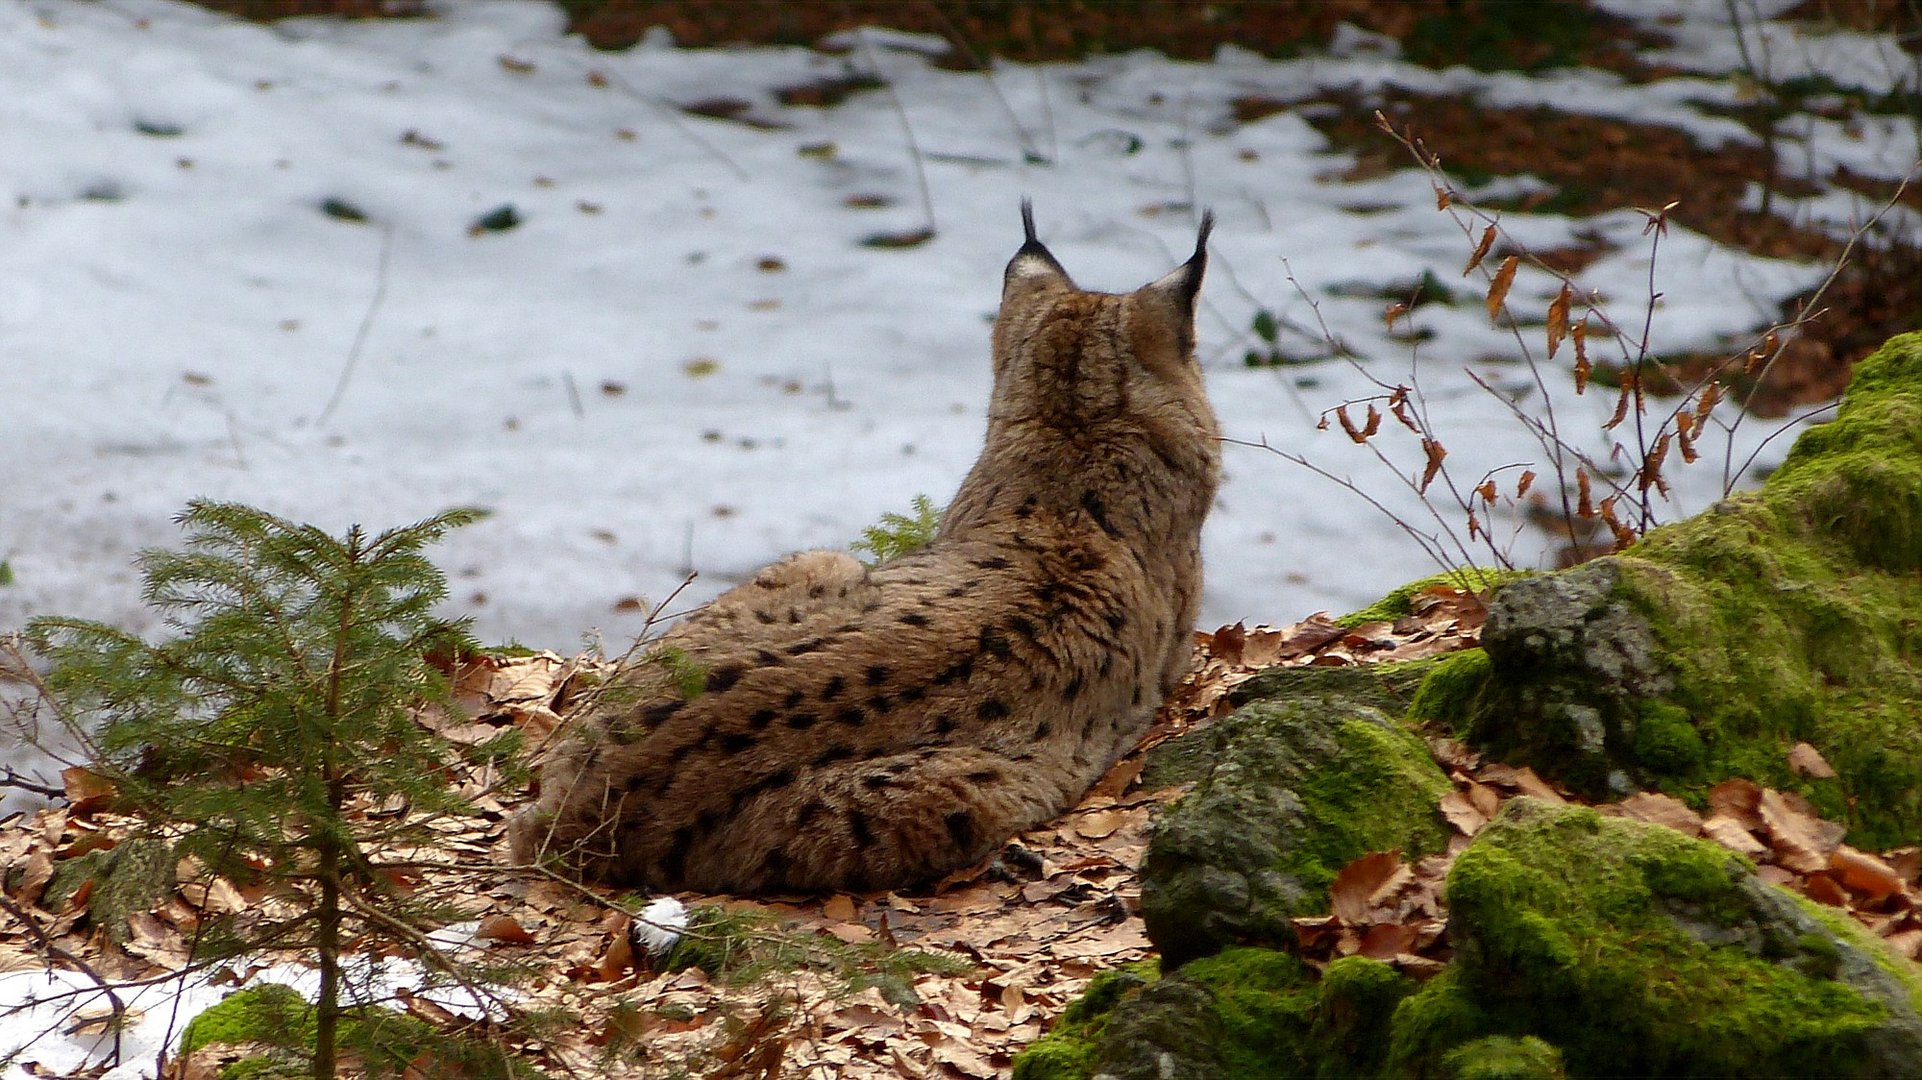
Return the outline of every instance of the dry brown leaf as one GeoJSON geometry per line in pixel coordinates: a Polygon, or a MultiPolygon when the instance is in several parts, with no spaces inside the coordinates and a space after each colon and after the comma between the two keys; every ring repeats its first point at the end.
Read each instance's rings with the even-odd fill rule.
{"type": "Polygon", "coordinates": [[[1124,809],[1106,809],[1076,816],[1072,826],[1075,832],[1084,838],[1097,839],[1108,837],[1125,824],[1134,816],[1134,812],[1124,809]]]}
{"type": "Polygon", "coordinates": [[[1844,886],[1854,892],[1863,894],[1872,901],[1903,891],[1903,880],[1889,864],[1874,856],[1860,851],[1846,844],[1839,844],[1831,854],[1830,873],[1844,886]]]}
{"type": "Polygon", "coordinates": [[[1750,780],[1737,778],[1724,781],[1713,786],[1708,793],[1707,799],[1712,817],[1717,815],[1732,819],[1744,828],[1753,831],[1759,831],[1764,827],[1759,810],[1762,788],[1750,780]]]}
{"type": "Polygon", "coordinates": [[[1882,857],[1906,883],[1922,884],[1922,847],[1914,846],[1906,846],[1885,851],[1882,857]]]}
{"type": "Polygon", "coordinates": [[[482,918],[473,936],[478,939],[499,941],[507,944],[530,945],[535,943],[536,938],[511,916],[497,914],[482,918]]]}
{"type": "Polygon", "coordinates": [[[1812,873],[1804,881],[1802,887],[1804,894],[1822,904],[1837,907],[1847,907],[1848,897],[1841,885],[1824,873],[1812,873]]]}
{"type": "Polygon", "coordinates": [[[1497,236],[1498,231],[1495,225],[1491,224],[1486,226],[1481,237],[1462,272],[1464,277],[1473,272],[1482,262],[1490,250],[1497,236]]]}
{"type": "Polygon", "coordinates": [[[1359,923],[1367,918],[1370,899],[1377,890],[1403,869],[1399,850],[1368,853],[1353,861],[1338,872],[1330,887],[1330,911],[1347,923],[1359,923]]]}
{"type": "Polygon", "coordinates": [[[845,893],[832,895],[821,907],[820,912],[825,919],[843,922],[853,922],[857,917],[857,910],[852,897],[845,893]]]}
{"type": "Polygon", "coordinates": [[[1807,742],[1799,742],[1790,749],[1787,757],[1788,763],[1794,772],[1802,776],[1819,779],[1827,779],[1836,777],[1835,771],[1816,748],[1807,742]]]}
{"type": "Polygon", "coordinates": [[[13,896],[19,903],[29,906],[37,905],[46,885],[50,881],[54,870],[52,858],[45,850],[35,850],[21,866],[21,876],[12,890],[13,896]]]}
{"type": "Polygon", "coordinates": [[[1922,960],[1922,929],[1912,929],[1893,934],[1884,939],[1886,945],[1898,955],[1905,956],[1912,960],[1922,960]]]}
{"type": "Polygon", "coordinates": [[[1492,323],[1497,323],[1507,294],[1513,282],[1519,263],[1519,258],[1515,255],[1509,255],[1503,260],[1494,276],[1486,301],[1486,309],[1492,323]]]}
{"type": "Polygon", "coordinates": [[[61,770],[64,791],[69,803],[67,810],[74,817],[84,817],[106,808],[111,802],[117,790],[112,782],[105,777],[79,766],[72,766],[61,770]]]}
{"type": "Polygon", "coordinates": [[[1359,954],[1377,960],[1388,961],[1412,948],[1419,932],[1417,927],[1405,924],[1384,923],[1372,926],[1363,932],[1358,950],[1359,954]]]}
{"type": "Polygon", "coordinates": [[[1616,804],[1624,818],[1664,826],[1691,836],[1700,836],[1703,828],[1703,818],[1679,799],[1664,794],[1648,792],[1637,792],[1616,804]]]}
{"type": "Polygon", "coordinates": [[[1793,871],[1811,874],[1828,869],[1831,855],[1846,832],[1846,827],[1817,817],[1802,799],[1792,794],[1764,788],[1757,805],[1778,863],[1793,871]]]}
{"type": "Polygon", "coordinates": [[[1486,784],[1471,780],[1467,786],[1466,793],[1470,802],[1485,818],[1492,820],[1499,811],[1501,800],[1500,793],[1494,788],[1486,784]]]}
{"type": "Polygon", "coordinates": [[[1552,360],[1568,330],[1568,313],[1573,291],[1568,283],[1564,282],[1558,294],[1548,307],[1546,334],[1548,356],[1552,360]]]}
{"type": "Polygon", "coordinates": [[[1450,791],[1440,799],[1439,807],[1446,820],[1458,831],[1464,835],[1473,837],[1489,820],[1470,800],[1468,796],[1459,791],[1450,791]]]}
{"type": "Polygon", "coordinates": [[[1766,852],[1768,848],[1737,820],[1722,814],[1713,814],[1702,821],[1702,832],[1709,838],[1724,847],[1739,854],[1753,858],[1766,852]]]}

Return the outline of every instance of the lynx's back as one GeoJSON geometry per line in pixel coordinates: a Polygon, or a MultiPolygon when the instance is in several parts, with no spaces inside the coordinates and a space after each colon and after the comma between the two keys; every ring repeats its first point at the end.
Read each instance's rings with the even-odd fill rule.
{"type": "Polygon", "coordinates": [[[985,857],[1014,834],[1062,813],[1139,738],[1165,694],[1186,670],[1201,584],[1199,533],[1219,481],[1217,429],[1193,354],[1193,313],[1211,220],[1204,216],[1193,257],[1157,282],[1120,296],[1078,290],[1037,237],[1025,204],[1026,242],[1009,263],[993,341],[994,382],[985,445],[928,547],[870,570],[845,553],[817,551],[790,556],[720,598],[653,644],[651,656],[598,704],[542,770],[540,796],[511,829],[517,859],[549,853],[588,876],[661,890],[756,891],[893,888],[926,881],[985,857]],[[666,658],[700,684],[663,675],[666,658]]]}

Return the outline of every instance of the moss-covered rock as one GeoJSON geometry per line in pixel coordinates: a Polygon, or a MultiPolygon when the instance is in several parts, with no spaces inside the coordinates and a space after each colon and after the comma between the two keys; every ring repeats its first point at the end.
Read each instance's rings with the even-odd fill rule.
{"type": "Polygon", "coordinates": [[[82,885],[92,883],[85,900],[90,923],[117,944],[125,945],[132,935],[128,917],[149,912],[175,885],[176,861],[172,846],[159,837],[134,835],[111,849],[97,849],[77,858],[59,862],[43,896],[49,907],[57,910],[78,894],[82,885]]]}
{"type": "Polygon", "coordinates": [[[1046,1037],[1016,1060],[1014,1080],[1086,1080],[1094,1076],[1119,1080],[1268,1080],[1279,1077],[1348,1077],[1374,1075],[1382,1068],[1388,1047],[1387,1026],[1399,1002],[1417,989],[1415,983],[1386,965],[1358,956],[1336,961],[1320,976],[1294,956],[1270,949],[1231,947],[1155,982],[1098,981],[1046,1037]]]}
{"type": "MultiPolygon", "coordinates": [[[[1393,1069],[1451,1075],[1554,1075],[1553,1071],[1505,1071],[1513,1046],[1497,1056],[1485,1036],[1533,1036],[1557,1051],[1568,1076],[1900,1076],[1922,1061],[1922,985],[1915,970],[1847,920],[1825,919],[1813,906],[1756,878],[1747,862],[1719,847],[1660,827],[1603,817],[1590,810],[1516,799],[1457,860],[1446,885],[1456,955],[1448,970],[1399,1005],[1392,1022],[1393,1069]]],[[[1524,1057],[1552,1070],[1555,1058],[1538,1051],[1524,1057]]]]}
{"type": "Polygon", "coordinates": [[[1527,763],[1594,798],[1638,787],[1664,790],[1698,802],[1709,784],[1734,775],[1805,794],[1827,815],[1849,823],[1858,846],[1883,847],[1911,841],[1922,829],[1922,538],[1922,333],[1893,339],[1859,367],[1836,420],[1803,432],[1784,464],[1758,492],[1727,500],[1687,521],[1655,530],[1629,552],[1559,574],[1523,579],[1497,589],[1483,636],[1489,663],[1479,671],[1458,670],[1448,693],[1423,693],[1422,716],[1445,724],[1496,756],[1527,763]],[[1838,773],[1835,779],[1810,779],[1791,772],[1786,753],[1803,740],[1816,746],[1838,773]]]}
{"type": "Polygon", "coordinates": [[[1230,944],[1287,944],[1293,941],[1291,917],[1327,911],[1329,884],[1343,865],[1372,850],[1399,849],[1410,856],[1442,849],[1447,835],[1435,806],[1450,787],[1421,740],[1398,723],[1406,704],[1392,680],[1301,668],[1269,685],[1276,698],[1253,701],[1193,738],[1206,742],[1201,753],[1176,748],[1169,753],[1189,754],[1206,768],[1194,791],[1173,805],[1157,824],[1143,867],[1142,917],[1167,966],[1172,969],[1230,944]]]}
{"type": "MultiPolygon", "coordinates": [[[[221,1069],[222,1080],[240,1080],[268,1076],[297,1076],[309,1072],[318,1030],[314,1006],[288,985],[264,983],[233,992],[192,1019],[181,1032],[179,1049],[182,1056],[213,1045],[244,1047],[259,1051],[221,1069]]],[[[358,1076],[457,1076],[482,1080],[506,1080],[534,1074],[488,1042],[440,1034],[425,1022],[378,1005],[360,1005],[345,1010],[338,1031],[339,1047],[357,1062],[358,1076]]]]}

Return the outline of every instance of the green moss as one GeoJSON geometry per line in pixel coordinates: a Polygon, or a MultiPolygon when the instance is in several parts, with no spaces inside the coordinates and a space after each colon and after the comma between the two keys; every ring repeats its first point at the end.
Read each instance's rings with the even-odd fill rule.
{"type": "Polygon", "coordinates": [[[1371,850],[1399,849],[1410,859],[1444,849],[1448,833],[1434,808],[1451,787],[1418,737],[1406,731],[1350,718],[1335,729],[1342,753],[1331,766],[1313,773],[1293,788],[1315,827],[1278,867],[1298,880],[1318,899],[1311,905],[1316,912],[1326,911],[1326,891],[1342,867],[1371,850]]]}
{"type": "Polygon", "coordinates": [[[1607,565],[1609,590],[1589,612],[1569,611],[1565,623],[1548,627],[1537,656],[1488,636],[1497,681],[1474,693],[1477,660],[1453,660],[1437,670],[1415,712],[1464,734],[1486,752],[1527,761],[1556,779],[1596,796],[1628,784],[1656,787],[1699,804],[1713,783],[1736,776],[1808,796],[1823,815],[1849,823],[1851,843],[1871,850],[1909,842],[1922,830],[1922,333],[1899,336],[1859,365],[1836,420],[1803,431],[1785,462],[1758,492],[1728,499],[1691,519],[1654,530],[1626,553],[1564,575],[1569,582],[1607,565]],[[1791,771],[1787,753],[1798,741],[1813,744],[1839,775],[1813,780],[1791,771]]]}
{"type": "Polygon", "coordinates": [[[1148,961],[1097,974],[1082,995],[1064,1009],[1049,1032],[1017,1056],[1013,1065],[1013,1080],[1087,1080],[1095,1073],[1098,1042],[1114,1009],[1124,1000],[1155,982],[1158,976],[1155,961],[1148,961]]]}
{"type": "MultiPolygon", "coordinates": [[[[317,1032],[314,1008],[296,991],[281,984],[261,984],[234,992],[190,1021],[180,1036],[180,1052],[184,1055],[211,1045],[262,1046],[270,1052],[250,1057],[221,1070],[222,1080],[242,1080],[249,1077],[298,1075],[307,1071],[317,1032]]],[[[362,1076],[398,1076],[406,1072],[434,1076],[459,1076],[482,1080],[500,1080],[530,1074],[489,1043],[440,1035],[423,1021],[377,1006],[357,1006],[345,1011],[339,1030],[339,1045],[359,1060],[362,1076]]]]}
{"type": "Polygon", "coordinates": [[[1652,773],[1673,776],[1685,776],[1699,771],[1706,758],[1706,748],[1686,709],[1662,701],[1646,701],[1641,704],[1639,717],[1633,738],[1633,752],[1638,762],[1652,773]]]}
{"type": "Polygon", "coordinates": [[[1470,566],[1416,580],[1398,587],[1370,606],[1342,616],[1334,620],[1338,625],[1350,628],[1372,622],[1392,621],[1410,615],[1412,598],[1428,589],[1441,586],[1479,592],[1527,575],[1526,571],[1492,569],[1470,566]]]}
{"type": "Polygon", "coordinates": [[[1410,857],[1443,849],[1448,835],[1436,805],[1451,788],[1419,738],[1377,707],[1342,692],[1252,702],[1214,726],[1206,753],[1213,764],[1192,792],[1161,817],[1143,865],[1142,913],[1149,933],[1170,970],[1229,944],[1289,945],[1294,940],[1293,917],[1327,911],[1327,888],[1340,868],[1369,851],[1398,849],[1410,857]]]}
{"type": "Polygon", "coordinates": [[[1375,1073],[1383,1067],[1389,1047],[1390,1023],[1399,1003],[1416,991],[1416,982],[1385,964],[1359,955],[1334,959],[1321,974],[1320,993],[1311,1029],[1317,1074],[1323,1076],[1349,1076],[1375,1073]]]}
{"type": "Polygon", "coordinates": [[[1309,1031],[1321,993],[1310,969],[1292,954],[1256,948],[1230,948],[1216,955],[1196,961],[1183,970],[1183,978],[1212,991],[1220,1039],[1217,1045],[1223,1064],[1223,1080],[1258,1080],[1265,1077],[1300,1075],[1310,1067],[1309,1031]]]}
{"type": "Polygon", "coordinates": [[[209,1045],[242,1045],[254,1043],[278,1047],[300,1047],[312,1045],[314,1028],[311,1006],[296,990],[281,984],[261,984],[234,992],[190,1021],[181,1034],[180,1051],[184,1056],[209,1045]]]}
{"type": "Polygon", "coordinates": [[[1484,650],[1478,648],[1460,651],[1442,658],[1429,670],[1416,693],[1409,709],[1409,719],[1414,723],[1434,724],[1451,733],[1463,731],[1482,705],[1493,675],[1492,663],[1484,650]]]}
{"type": "Polygon", "coordinates": [[[1456,965],[1397,1009],[1394,1040],[1397,1064],[1448,1063],[1450,1051],[1474,1036],[1534,1034],[1561,1048],[1570,1075],[1856,1075],[1866,1041],[1890,1016],[1888,1008],[1820,969],[1825,949],[1789,941],[1765,947],[1769,911],[1779,894],[1756,881],[1739,857],[1665,829],[1600,816],[1591,811],[1517,800],[1457,860],[1446,886],[1459,951],[1456,965]]]}
{"type": "Polygon", "coordinates": [[[1443,1065],[1452,1080],[1557,1080],[1564,1075],[1560,1050],[1537,1037],[1488,1036],[1459,1046],[1444,1055],[1443,1065]]]}
{"type": "Polygon", "coordinates": [[[731,910],[715,905],[698,905],[691,909],[686,930],[662,963],[666,971],[678,971],[698,967],[727,985],[743,985],[756,982],[771,974],[805,969],[826,972],[839,977],[844,991],[852,994],[871,987],[878,988],[886,1000],[899,1005],[919,1004],[912,977],[925,972],[959,976],[973,970],[973,964],[950,954],[919,949],[901,949],[882,943],[849,944],[824,933],[797,929],[762,911],[731,910]]]}

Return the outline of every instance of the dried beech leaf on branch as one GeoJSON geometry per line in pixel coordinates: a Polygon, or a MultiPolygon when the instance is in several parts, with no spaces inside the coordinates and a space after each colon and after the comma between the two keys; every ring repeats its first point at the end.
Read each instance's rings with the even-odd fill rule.
{"type": "Polygon", "coordinates": [[[1592,364],[1586,352],[1587,325],[1585,320],[1575,324],[1570,331],[1575,351],[1574,379],[1577,395],[1584,393],[1592,371],[1592,364]]]}
{"type": "Polygon", "coordinates": [[[1462,272],[1462,276],[1467,276],[1479,267],[1492,247],[1497,235],[1497,227],[1493,224],[1486,226],[1481,237],[1462,272]]]}
{"type": "Polygon", "coordinates": [[[1437,441],[1431,438],[1424,438],[1422,444],[1426,459],[1424,471],[1418,486],[1418,491],[1425,493],[1437,474],[1448,451],[1437,441]]]}
{"type": "Polygon", "coordinates": [[[1519,265],[1519,256],[1509,254],[1502,262],[1493,279],[1486,301],[1486,307],[1491,322],[1499,322],[1499,316],[1519,265]]]}
{"type": "Polygon", "coordinates": [[[1572,295],[1571,287],[1564,281],[1557,296],[1550,304],[1547,314],[1547,352],[1550,359],[1554,357],[1562,341],[1568,334],[1568,313],[1572,295]]]}

